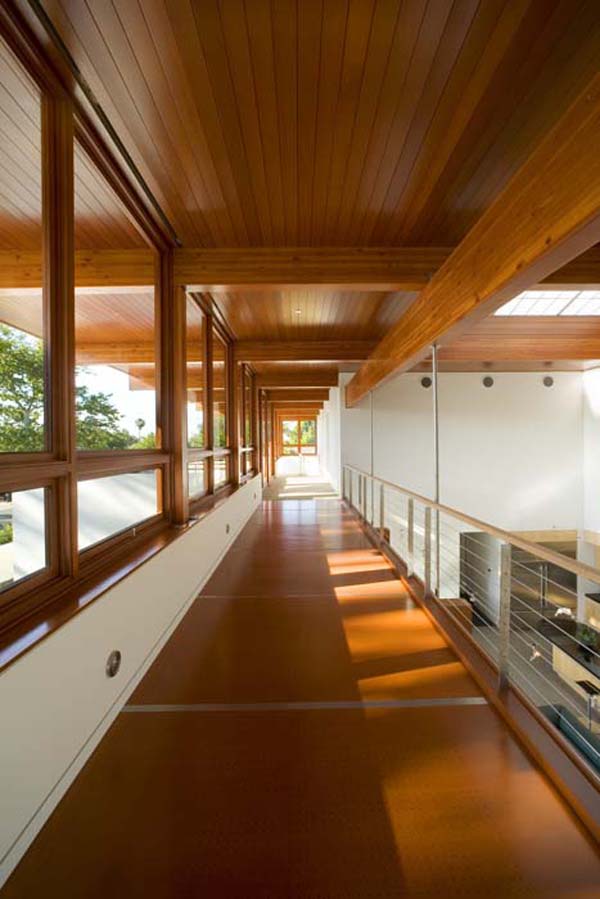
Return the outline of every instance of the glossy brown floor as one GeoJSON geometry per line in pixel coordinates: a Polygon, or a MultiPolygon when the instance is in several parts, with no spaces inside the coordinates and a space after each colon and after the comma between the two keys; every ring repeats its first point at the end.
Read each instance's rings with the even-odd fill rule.
{"type": "Polygon", "coordinates": [[[9,882],[5,899],[16,897],[262,897],[445,897],[544,897],[599,897],[600,865],[596,851],[547,781],[532,765],[481,696],[476,685],[338,501],[265,503],[251,520],[9,882]]]}

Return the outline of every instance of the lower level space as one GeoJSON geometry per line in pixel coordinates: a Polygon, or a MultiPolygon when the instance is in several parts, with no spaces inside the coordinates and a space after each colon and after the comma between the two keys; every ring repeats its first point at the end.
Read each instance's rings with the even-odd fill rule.
{"type": "Polygon", "coordinates": [[[336,897],[502,897],[506,899],[596,899],[600,894],[600,859],[590,840],[545,777],[535,767],[488,704],[472,678],[338,499],[319,498],[263,501],[5,887],[6,899],[41,897],[213,897],[332,899],[336,897]]]}

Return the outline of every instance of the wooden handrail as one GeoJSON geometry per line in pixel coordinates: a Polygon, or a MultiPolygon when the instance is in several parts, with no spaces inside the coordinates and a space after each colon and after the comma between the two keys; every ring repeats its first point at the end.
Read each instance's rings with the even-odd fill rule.
{"type": "Polygon", "coordinates": [[[600,584],[600,569],[577,560],[573,560],[563,555],[531,541],[517,536],[510,532],[487,523],[423,496],[399,485],[376,476],[346,463],[343,467],[380,483],[416,500],[426,506],[438,510],[493,536],[570,572],[600,584]]]}

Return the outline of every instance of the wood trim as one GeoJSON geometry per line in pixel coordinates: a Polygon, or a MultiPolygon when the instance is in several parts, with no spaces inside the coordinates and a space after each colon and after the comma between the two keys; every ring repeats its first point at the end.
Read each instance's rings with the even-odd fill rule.
{"type": "Polygon", "coordinates": [[[279,403],[290,403],[299,404],[303,402],[326,401],[329,399],[329,388],[302,388],[280,389],[270,389],[266,391],[267,400],[279,403]]]}
{"type": "MultiPolygon", "coordinates": [[[[213,449],[214,439],[214,397],[213,384],[214,380],[213,365],[213,319],[211,313],[205,313],[204,342],[204,363],[203,367],[205,396],[203,429],[204,433],[204,444],[206,448],[213,449]]],[[[212,453],[206,464],[206,492],[211,495],[214,490],[214,467],[212,453]]]]}
{"type": "Polygon", "coordinates": [[[453,342],[441,345],[439,349],[439,362],[523,361],[580,360],[600,359],[600,317],[590,316],[489,316],[472,327],[453,342]]]}
{"type": "Polygon", "coordinates": [[[161,253],[161,290],[163,300],[161,314],[161,343],[163,364],[162,409],[163,447],[170,455],[172,460],[169,472],[170,519],[173,524],[182,525],[188,520],[187,474],[186,381],[186,295],[184,289],[174,284],[172,252],[168,250],[161,253]]]}
{"type": "MultiPolygon", "coordinates": [[[[239,291],[245,292],[296,288],[354,291],[421,291],[454,251],[452,247],[357,247],[335,248],[309,247],[245,248],[180,248],[175,250],[175,279],[193,289],[213,293],[239,291]]],[[[597,287],[600,283],[600,248],[593,247],[549,274],[537,285],[538,289],[555,289],[559,286],[597,287]]]]}
{"type": "Polygon", "coordinates": [[[209,249],[199,248],[180,248],[175,252],[175,277],[178,282],[198,290],[215,292],[247,291],[296,287],[335,290],[420,290],[448,257],[452,249],[427,247],[373,248],[254,247],[209,249]]]}
{"type": "MultiPolygon", "coordinates": [[[[154,249],[113,250],[75,250],[75,282],[78,288],[104,287],[147,286],[154,285],[154,249]]],[[[0,289],[12,290],[41,288],[43,283],[43,273],[42,254],[34,251],[0,251],[0,289]]]]}
{"type": "Polygon", "coordinates": [[[47,417],[51,451],[57,459],[66,463],[70,467],[56,485],[56,499],[47,537],[51,569],[64,576],[76,575],[78,563],[77,538],[77,486],[73,467],[76,447],[75,424],[74,352],[75,336],[74,271],[73,261],[74,241],[74,177],[73,170],[74,136],[71,104],[62,98],[45,94],[42,103],[42,167],[44,258],[43,287],[46,342],[47,388],[47,417]]]}
{"type": "Polygon", "coordinates": [[[309,368],[301,371],[275,371],[256,374],[257,387],[262,388],[294,388],[299,387],[303,388],[326,387],[338,386],[339,373],[337,368],[322,370],[309,368]]]}
{"type": "Polygon", "coordinates": [[[334,341],[237,341],[234,345],[235,359],[240,362],[266,362],[289,361],[307,362],[311,361],[320,362],[360,362],[367,359],[376,346],[376,341],[334,341]]]}
{"type": "Polygon", "coordinates": [[[346,402],[352,406],[393,373],[413,366],[429,353],[432,344],[456,339],[464,329],[595,244],[600,238],[600,156],[596,151],[600,138],[600,74],[596,74],[585,89],[486,211],[415,301],[383,339],[346,388],[346,402]]]}

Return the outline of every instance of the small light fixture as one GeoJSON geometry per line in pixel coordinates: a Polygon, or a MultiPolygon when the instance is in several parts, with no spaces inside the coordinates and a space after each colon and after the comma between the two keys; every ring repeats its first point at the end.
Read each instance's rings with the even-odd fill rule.
{"type": "Polygon", "coordinates": [[[429,377],[423,377],[420,382],[422,387],[427,389],[431,387],[432,383],[432,379],[429,377]]]}
{"type": "Polygon", "coordinates": [[[488,388],[492,387],[494,383],[494,379],[490,376],[487,376],[483,378],[482,382],[484,387],[488,388]]]}
{"type": "Polygon", "coordinates": [[[302,311],[300,308],[296,308],[295,310],[295,314],[297,315],[301,315],[302,311]]]}
{"type": "Polygon", "coordinates": [[[550,376],[545,376],[543,379],[543,383],[545,387],[549,388],[553,386],[554,383],[554,379],[550,376]]]}
{"type": "Polygon", "coordinates": [[[529,661],[534,662],[543,657],[535,644],[531,644],[531,653],[529,661]]]}

